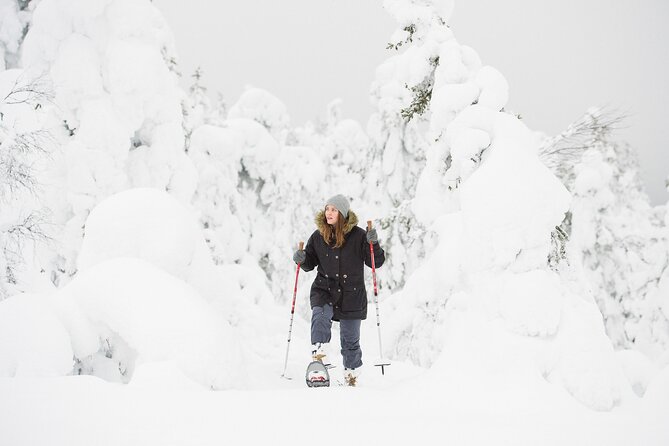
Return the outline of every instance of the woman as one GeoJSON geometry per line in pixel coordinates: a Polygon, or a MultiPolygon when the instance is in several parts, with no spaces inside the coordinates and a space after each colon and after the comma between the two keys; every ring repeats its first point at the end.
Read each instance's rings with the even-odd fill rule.
{"type": "Polygon", "coordinates": [[[327,364],[325,345],[331,341],[332,320],[340,322],[340,339],[344,368],[344,377],[348,385],[354,385],[358,375],[357,369],[362,366],[362,354],[359,342],[361,321],[367,318],[367,295],[364,282],[364,264],[371,267],[370,242],[373,246],[375,266],[379,267],[384,263],[385,255],[378,242],[378,237],[375,229],[366,231],[357,226],[358,218],[350,209],[349,201],[342,195],[336,195],[327,200],[324,210],[317,213],[315,220],[317,229],[310,237],[304,250],[297,250],[292,258],[305,271],[310,271],[316,267],[318,273],[311,287],[310,302],[312,310],[311,329],[312,354],[315,360],[320,360],[327,364]]]}

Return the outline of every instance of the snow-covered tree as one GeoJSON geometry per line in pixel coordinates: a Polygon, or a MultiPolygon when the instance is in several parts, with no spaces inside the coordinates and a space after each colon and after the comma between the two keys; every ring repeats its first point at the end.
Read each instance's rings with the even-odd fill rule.
{"type": "MultiPolygon", "coordinates": [[[[380,275],[382,281],[390,279],[391,284],[401,285],[437,244],[433,224],[440,215],[459,208],[459,186],[481,162],[482,154],[491,143],[493,118],[505,105],[508,88],[502,76],[493,67],[484,67],[473,49],[456,41],[448,24],[453,7],[451,1],[402,1],[390,0],[383,4],[398,23],[398,29],[392,38],[391,49],[398,52],[377,69],[377,79],[372,90],[378,97],[377,106],[380,110],[370,122],[370,128],[383,117],[390,120],[385,124],[387,143],[383,161],[400,160],[403,168],[385,171],[397,184],[397,200],[391,200],[392,211],[384,223],[388,228],[389,248],[388,271],[380,275]]],[[[425,316],[433,321],[435,309],[426,304],[432,299],[423,295],[425,316]]]]}
{"type": "Polygon", "coordinates": [[[367,177],[374,183],[367,188],[372,191],[378,184],[386,193],[382,207],[393,211],[382,222],[393,254],[388,261],[388,272],[381,279],[392,287],[401,285],[433,245],[433,234],[427,231],[437,216],[457,207],[458,186],[480,164],[483,153],[490,144],[490,132],[481,110],[488,110],[492,113],[504,109],[508,95],[508,87],[503,76],[492,67],[483,66],[474,49],[456,42],[448,23],[454,5],[449,1],[407,1],[390,0],[383,3],[399,24],[388,48],[399,52],[377,68],[377,78],[372,87],[372,96],[378,111],[370,120],[369,132],[374,142],[373,152],[376,163],[367,177]],[[382,179],[376,180],[375,171],[382,179]]]}
{"type": "Polygon", "coordinates": [[[188,95],[184,98],[183,105],[183,113],[184,115],[183,124],[185,136],[185,146],[187,151],[190,144],[190,138],[194,129],[205,124],[222,125],[225,119],[226,111],[225,101],[219,93],[217,104],[213,104],[208,96],[207,89],[202,80],[204,74],[199,66],[192,76],[193,81],[188,90],[188,95]]]}
{"type": "Polygon", "coordinates": [[[303,126],[293,129],[291,137],[294,141],[291,145],[310,147],[319,158],[324,166],[324,171],[321,178],[321,184],[316,192],[321,201],[337,193],[341,193],[350,199],[353,207],[360,210],[360,206],[367,208],[368,204],[361,200],[365,192],[365,185],[364,180],[367,173],[366,155],[369,147],[369,138],[360,124],[355,120],[342,117],[342,100],[336,99],[328,104],[326,110],[326,118],[308,122],[303,126]]]}
{"type": "Polygon", "coordinates": [[[578,268],[583,268],[583,273],[596,299],[605,321],[607,333],[617,348],[635,348],[656,359],[666,352],[669,345],[669,321],[661,309],[661,300],[656,292],[662,276],[669,267],[669,233],[662,219],[661,210],[652,207],[642,185],[636,155],[628,145],[614,141],[612,133],[622,118],[598,109],[592,109],[560,135],[547,141],[542,150],[543,156],[573,195],[574,199],[561,227],[568,240],[566,247],[566,258],[578,268]]]}
{"type": "Polygon", "coordinates": [[[43,76],[37,76],[19,69],[0,71],[0,207],[2,211],[0,215],[0,300],[11,294],[10,289],[21,290],[21,279],[19,272],[23,273],[34,260],[30,254],[37,244],[43,244],[48,238],[45,227],[48,222],[48,212],[37,199],[42,187],[38,179],[38,171],[45,163],[45,159],[51,149],[52,138],[45,124],[45,116],[44,107],[48,107],[50,102],[50,87],[43,76]]]}
{"type": "Polygon", "coordinates": [[[247,87],[239,99],[234,105],[230,107],[228,114],[228,119],[235,119],[242,118],[254,120],[263,126],[278,142],[283,143],[287,135],[290,121],[286,107],[280,100],[270,93],[265,90],[259,88],[247,87]]]}
{"type": "MultiPolygon", "coordinates": [[[[548,389],[550,382],[560,385],[585,406],[606,411],[633,394],[605,334],[598,307],[578,280],[572,281],[550,269],[547,261],[551,247],[551,234],[567,212],[572,198],[560,181],[541,161],[537,153],[541,141],[517,116],[505,111],[509,87],[497,69],[483,66],[473,50],[458,44],[447,25],[453,2],[397,0],[385,4],[413,34],[412,40],[421,37],[420,21],[442,25],[422,28],[429,50],[423,57],[421,66],[434,67],[434,81],[422,83],[422,87],[433,86],[430,95],[417,90],[416,105],[429,100],[429,105],[415,107],[415,114],[430,106],[429,147],[412,206],[418,219],[436,230],[439,242],[420,267],[408,278],[404,289],[386,302],[395,327],[391,335],[394,354],[440,370],[440,379],[458,381],[465,392],[474,391],[485,381],[496,392],[500,386],[515,386],[515,391],[523,391],[525,380],[512,384],[517,376],[535,376],[538,388],[548,389]],[[487,380],[492,370],[501,381],[487,380]]],[[[431,69],[425,68],[424,73],[431,77],[431,69]]]]}
{"type": "Polygon", "coordinates": [[[218,125],[205,124],[194,129],[188,153],[198,170],[199,180],[193,203],[199,211],[206,239],[216,263],[223,265],[232,264],[261,267],[277,301],[284,301],[288,298],[287,287],[294,266],[290,259],[300,237],[307,238],[313,225],[314,210],[319,206],[322,183],[326,177],[326,170],[317,150],[309,147],[282,144],[277,138],[284,138],[288,135],[286,109],[279,99],[264,91],[247,90],[236,104],[231,107],[231,118],[218,125]],[[242,114],[247,117],[233,117],[242,114]]]}
{"type": "MultiPolygon", "coordinates": [[[[400,21],[400,28],[391,38],[398,41],[387,48],[395,53],[378,67],[371,89],[371,99],[376,108],[369,121],[367,127],[370,138],[370,146],[367,152],[364,175],[365,181],[364,200],[373,206],[373,214],[383,216],[380,221],[385,248],[393,254],[386,261],[384,274],[379,276],[380,288],[400,289],[405,279],[425,252],[424,245],[425,229],[416,219],[410,206],[410,200],[414,196],[418,178],[425,164],[425,155],[428,144],[425,133],[429,114],[426,108],[415,107],[414,95],[419,88],[430,88],[434,67],[432,62],[425,64],[425,58],[430,59],[421,36],[416,35],[416,23],[409,24],[400,21]]],[[[430,27],[432,23],[421,23],[417,26],[430,27]]]]}
{"type": "Polygon", "coordinates": [[[51,185],[41,198],[53,212],[53,237],[60,246],[43,268],[54,274],[54,282],[69,278],[77,269],[76,259],[84,232],[84,223],[92,208],[107,196],[130,187],[151,186],[167,190],[187,203],[195,187],[196,175],[192,164],[185,154],[181,102],[183,97],[174,68],[174,46],[171,34],[163,18],[150,1],[112,0],[42,0],[34,9],[31,23],[20,50],[20,65],[46,73],[54,85],[54,106],[50,109],[53,119],[61,123],[59,129],[54,129],[59,147],[52,155],[51,164],[40,177],[51,185]]]}
{"type": "Polygon", "coordinates": [[[32,11],[40,0],[1,0],[0,5],[0,206],[4,210],[0,215],[0,299],[10,294],[9,287],[14,287],[20,279],[16,276],[19,269],[25,269],[27,261],[25,257],[26,244],[46,239],[43,228],[46,213],[35,198],[37,182],[34,163],[45,153],[49,137],[48,133],[42,126],[43,107],[48,104],[50,89],[47,79],[38,73],[25,73],[19,69],[20,49],[32,17],[32,11]]]}

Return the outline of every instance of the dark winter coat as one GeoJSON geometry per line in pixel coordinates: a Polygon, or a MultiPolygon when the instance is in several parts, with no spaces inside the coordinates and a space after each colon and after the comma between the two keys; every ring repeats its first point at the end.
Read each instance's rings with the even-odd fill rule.
{"type": "MultiPolygon", "coordinates": [[[[325,223],[323,215],[324,211],[317,213],[315,221],[318,228],[310,237],[305,247],[306,259],[301,265],[302,270],[310,271],[317,267],[318,274],[311,287],[310,301],[311,307],[322,306],[327,303],[333,304],[334,313],[333,320],[366,319],[367,313],[367,296],[364,280],[364,264],[371,268],[371,258],[369,244],[366,239],[366,231],[357,226],[358,219],[355,213],[349,211],[346,225],[344,229],[345,241],[341,248],[334,248],[334,241],[330,246],[324,241],[323,232],[325,223]]],[[[381,267],[385,260],[385,254],[378,243],[373,244],[375,267],[381,267]]]]}

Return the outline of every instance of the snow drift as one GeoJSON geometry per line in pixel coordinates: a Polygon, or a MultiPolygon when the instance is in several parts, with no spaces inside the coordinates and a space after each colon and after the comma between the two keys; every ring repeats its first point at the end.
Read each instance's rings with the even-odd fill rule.
{"type": "MultiPolygon", "coordinates": [[[[147,262],[139,259],[118,257],[100,263],[82,272],[60,291],[55,298],[65,300],[72,299],[80,309],[87,322],[79,323],[86,328],[79,343],[83,346],[74,352],[79,359],[95,355],[100,348],[99,341],[104,340],[112,354],[130,376],[138,364],[160,361],[173,360],[187,376],[209,388],[218,389],[231,387],[238,378],[233,371],[238,370],[242,359],[235,352],[234,336],[229,325],[221,322],[212,309],[193,287],[147,262]],[[128,351],[120,357],[115,357],[114,352],[118,346],[114,344],[115,340],[121,341],[128,351]]],[[[72,332],[75,337],[83,334],[72,332]]]]}

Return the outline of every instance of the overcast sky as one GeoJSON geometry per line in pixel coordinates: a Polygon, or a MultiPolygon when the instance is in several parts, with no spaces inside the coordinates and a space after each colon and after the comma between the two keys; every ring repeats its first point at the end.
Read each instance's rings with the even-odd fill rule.
{"type": "MultiPolygon", "coordinates": [[[[626,112],[625,127],[617,134],[639,151],[643,179],[654,204],[665,203],[669,200],[664,184],[669,172],[669,129],[665,108],[669,101],[669,0],[457,0],[451,25],[459,42],[477,50],[484,64],[492,65],[504,74],[510,85],[509,109],[521,114],[529,127],[552,135],[558,133],[592,105],[606,106],[626,112]]],[[[213,92],[220,91],[231,105],[247,85],[264,88],[286,103],[294,126],[324,114],[326,104],[335,98],[342,98],[344,114],[365,124],[372,111],[368,95],[375,69],[389,54],[385,47],[395,27],[394,20],[381,8],[382,0],[245,0],[241,1],[171,0],[154,0],[154,4],[164,13],[174,33],[183,74],[186,79],[198,65],[204,70],[204,84],[213,92]]]]}

